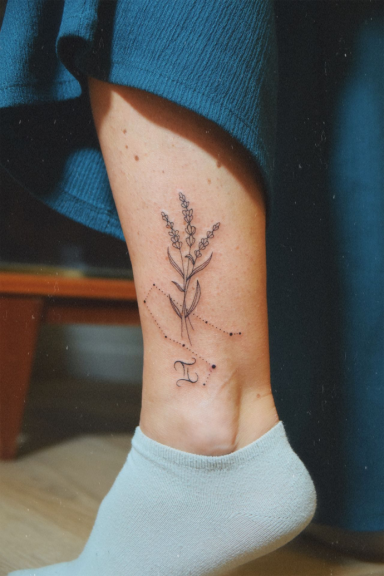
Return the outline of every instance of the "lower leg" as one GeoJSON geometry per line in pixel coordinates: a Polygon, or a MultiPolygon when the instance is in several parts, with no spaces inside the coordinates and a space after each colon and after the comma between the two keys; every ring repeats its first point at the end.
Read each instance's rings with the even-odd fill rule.
{"type": "Polygon", "coordinates": [[[241,147],[212,123],[155,96],[130,88],[114,86],[90,79],[90,92],[95,122],[118,212],[131,256],[142,322],[145,355],[143,381],[143,399],[140,426],[144,433],[155,440],[181,450],[212,455],[230,453],[257,439],[278,421],[270,384],[266,290],[265,204],[255,168],[241,147]],[[209,260],[209,265],[192,276],[185,291],[187,275],[209,260]],[[180,235],[171,237],[168,218],[180,235]],[[186,317],[196,295],[197,307],[186,317]],[[211,229],[219,222],[218,230],[211,229]],[[186,209],[194,213],[183,214],[186,209]]]}
{"type": "Polygon", "coordinates": [[[265,243],[265,211],[263,199],[253,168],[237,145],[210,123],[155,97],[133,90],[90,81],[90,91],[96,125],[115,200],[131,256],[139,301],[145,348],[142,413],[128,459],[100,507],[93,530],[81,555],[76,560],[35,571],[17,572],[14,576],[199,576],[214,576],[268,553],[289,541],[307,525],[314,513],[315,493],[306,469],[289,445],[282,422],[278,422],[270,386],[266,298],[265,243]]]}

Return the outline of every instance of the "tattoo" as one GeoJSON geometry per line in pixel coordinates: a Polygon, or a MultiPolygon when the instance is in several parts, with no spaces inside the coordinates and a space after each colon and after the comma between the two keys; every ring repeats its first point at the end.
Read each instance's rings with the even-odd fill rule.
{"type": "Polygon", "coordinates": [[[213,253],[201,264],[196,266],[198,259],[202,257],[202,252],[206,249],[209,244],[209,240],[213,238],[215,233],[220,227],[220,223],[214,224],[211,230],[207,231],[206,236],[201,238],[197,249],[194,250],[194,257],[191,253],[191,249],[195,242],[195,237],[196,227],[191,225],[193,218],[193,209],[188,207],[190,203],[182,192],[179,192],[179,197],[181,204],[182,212],[186,226],[185,231],[187,235],[185,241],[188,247],[188,253],[184,254],[182,250],[183,243],[180,239],[179,231],[174,229],[174,223],[170,221],[168,215],[164,212],[161,213],[163,219],[166,223],[169,233],[173,248],[179,251],[181,262],[181,267],[175,262],[168,246],[167,250],[169,262],[182,278],[182,285],[175,281],[171,281],[183,295],[183,301],[180,307],[169,294],[169,299],[172,309],[180,319],[181,323],[181,338],[186,333],[189,343],[192,344],[189,328],[193,328],[190,316],[197,306],[201,296],[201,288],[198,279],[196,283],[194,296],[192,302],[188,305],[188,291],[190,286],[191,280],[195,274],[202,272],[209,264],[212,258],[213,253]]]}
{"type": "Polygon", "coordinates": [[[216,361],[212,358],[207,357],[206,342],[207,331],[211,333],[213,339],[233,337],[237,339],[243,332],[226,329],[197,313],[196,309],[200,301],[202,292],[199,280],[194,281],[196,275],[202,272],[212,261],[213,252],[202,262],[204,252],[220,227],[220,222],[215,223],[200,240],[196,249],[192,249],[196,241],[196,227],[192,225],[193,217],[193,210],[183,192],[179,190],[179,198],[185,225],[185,239],[181,240],[179,231],[175,227],[174,223],[165,212],[161,212],[162,218],[166,225],[172,246],[167,247],[168,262],[182,279],[170,280],[177,290],[180,297],[173,296],[157,284],[153,283],[146,295],[143,302],[162,336],[164,340],[171,345],[178,348],[181,354],[190,354],[190,360],[176,360],[173,364],[174,370],[181,376],[175,383],[180,388],[184,382],[206,386],[212,375],[220,371],[216,361]],[[178,328],[179,324],[177,319],[180,319],[181,336],[178,328]],[[169,311],[169,304],[173,313],[160,313],[169,311]],[[198,337],[205,332],[205,338],[198,337]],[[193,330],[193,345],[191,336],[193,330]],[[183,251],[184,241],[186,245],[183,251]],[[173,254],[177,256],[176,261],[173,254]]]}
{"type": "Polygon", "coordinates": [[[174,362],[174,367],[176,371],[177,369],[176,365],[180,364],[182,366],[183,372],[183,378],[178,379],[176,383],[176,385],[180,387],[179,382],[184,382],[182,381],[193,383],[193,384],[197,382],[199,378],[198,374],[196,372],[195,374],[196,378],[195,380],[191,379],[189,372],[189,368],[190,366],[194,366],[196,363],[196,358],[192,358],[193,362],[187,362],[179,360],[178,360],[174,362]]]}

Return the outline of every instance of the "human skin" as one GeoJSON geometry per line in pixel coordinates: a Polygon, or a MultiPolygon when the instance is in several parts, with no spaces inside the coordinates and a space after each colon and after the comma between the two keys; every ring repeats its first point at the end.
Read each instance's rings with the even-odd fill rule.
{"type": "Polygon", "coordinates": [[[140,426],[144,434],[157,441],[180,450],[205,455],[220,455],[233,452],[256,440],[279,421],[271,391],[266,288],[265,198],[256,164],[239,143],[210,121],[159,97],[133,88],[119,86],[89,78],[89,87],[93,116],[119,217],[130,254],[138,298],[144,345],[143,391],[140,426]],[[205,268],[189,279],[183,315],[183,303],[186,273],[183,278],[171,260],[190,273],[213,255],[205,268]],[[183,195],[193,213],[191,236],[186,230],[182,201],[183,195]],[[194,252],[216,223],[220,225],[198,258],[194,252]],[[172,229],[178,231],[182,249],[178,250],[172,242],[172,229]],[[185,318],[197,292],[198,306],[185,318]],[[186,239],[194,242],[190,251],[186,239]]]}

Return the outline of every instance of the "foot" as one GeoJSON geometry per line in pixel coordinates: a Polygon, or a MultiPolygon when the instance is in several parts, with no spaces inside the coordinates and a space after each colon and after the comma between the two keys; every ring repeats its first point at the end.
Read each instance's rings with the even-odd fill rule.
{"type": "Polygon", "coordinates": [[[289,445],[282,422],[278,422],[275,426],[257,440],[235,452],[221,456],[202,456],[180,451],[161,444],[149,438],[137,427],[130,454],[108,495],[101,504],[92,533],[80,557],[74,561],[40,569],[15,572],[8,576],[154,576],[209,576],[237,567],[272,551],[288,542],[304,529],[314,514],[316,498],[312,482],[304,466],[289,445]]]}

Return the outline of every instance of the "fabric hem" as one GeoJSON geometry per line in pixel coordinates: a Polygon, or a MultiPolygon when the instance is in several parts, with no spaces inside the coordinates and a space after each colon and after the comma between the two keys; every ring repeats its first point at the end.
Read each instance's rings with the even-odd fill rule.
{"type": "Polygon", "coordinates": [[[200,455],[179,450],[156,441],[150,438],[143,433],[139,426],[137,426],[132,441],[132,445],[137,452],[150,459],[154,459],[177,463],[178,465],[196,469],[216,470],[217,469],[229,469],[234,466],[236,467],[268,452],[276,446],[281,446],[281,441],[289,445],[284,426],[282,421],[280,421],[259,438],[250,444],[232,453],[220,456],[210,456],[200,455]]]}
{"type": "Polygon", "coordinates": [[[68,218],[95,230],[112,236],[124,242],[125,240],[123,233],[119,234],[118,231],[122,229],[119,220],[114,217],[113,213],[92,204],[76,196],[61,186],[58,186],[56,193],[63,194],[62,198],[59,203],[54,199],[52,200],[48,198],[44,203],[51,208],[68,218]],[[85,214],[84,207],[87,209],[85,214]]]}
{"type": "Polygon", "coordinates": [[[93,204],[82,199],[76,196],[59,184],[57,186],[54,194],[50,197],[42,198],[35,193],[24,183],[17,178],[13,169],[12,173],[2,162],[0,165],[23,189],[44,204],[50,208],[71,220],[102,233],[110,235],[119,240],[126,242],[121,228],[120,221],[116,218],[114,214],[104,208],[97,207],[93,204]],[[60,196],[60,201],[56,201],[58,196],[60,196]]]}

